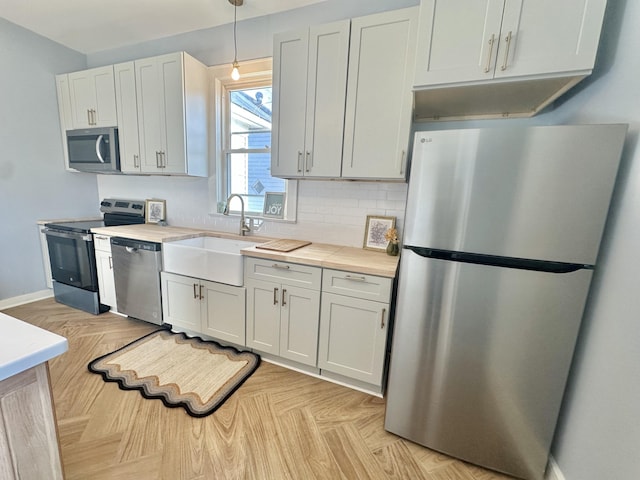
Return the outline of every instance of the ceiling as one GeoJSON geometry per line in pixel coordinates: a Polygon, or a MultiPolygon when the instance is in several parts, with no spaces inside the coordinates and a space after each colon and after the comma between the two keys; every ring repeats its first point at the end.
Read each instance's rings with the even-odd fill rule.
{"type": "MultiPolygon", "coordinates": [[[[230,0],[0,0],[0,17],[75,50],[87,54],[196,30],[232,23],[234,18],[234,7],[230,0]]],[[[244,0],[244,5],[237,8],[238,21],[319,3],[325,0],[244,0]]]]}

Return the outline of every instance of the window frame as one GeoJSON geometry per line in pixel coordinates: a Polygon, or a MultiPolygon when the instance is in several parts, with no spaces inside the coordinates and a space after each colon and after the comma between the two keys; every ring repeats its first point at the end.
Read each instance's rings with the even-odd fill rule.
{"type": "MultiPolygon", "coordinates": [[[[241,79],[235,82],[230,76],[231,66],[226,65],[211,67],[213,75],[212,88],[215,108],[213,114],[212,127],[214,131],[211,137],[215,143],[215,178],[214,182],[215,192],[211,197],[215,213],[222,213],[228,197],[232,192],[228,192],[229,178],[229,172],[227,156],[231,151],[235,153],[245,153],[272,152],[272,148],[262,149],[230,149],[231,135],[230,127],[231,115],[229,106],[231,90],[235,90],[255,88],[272,84],[272,62],[270,58],[240,63],[241,79]]],[[[245,216],[272,221],[287,222],[296,222],[297,206],[297,180],[283,179],[285,183],[286,201],[284,219],[275,219],[271,217],[264,217],[262,212],[251,212],[245,211],[245,216]]],[[[230,215],[240,215],[240,210],[231,210],[230,215]]],[[[210,190],[212,186],[210,181],[210,190]]]]}

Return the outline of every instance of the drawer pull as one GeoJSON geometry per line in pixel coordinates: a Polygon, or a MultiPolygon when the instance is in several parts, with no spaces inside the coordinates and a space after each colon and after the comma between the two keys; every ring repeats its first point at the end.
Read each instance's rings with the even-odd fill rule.
{"type": "Polygon", "coordinates": [[[273,301],[273,305],[277,305],[278,304],[277,293],[279,289],[275,287],[274,286],[273,301]]]}
{"type": "Polygon", "coordinates": [[[386,308],[384,308],[382,309],[381,320],[381,329],[384,329],[385,325],[386,308]]]}
{"type": "Polygon", "coordinates": [[[366,281],[366,277],[362,276],[357,276],[348,274],[344,277],[349,280],[361,282],[365,282],[366,281]]]}
{"type": "Polygon", "coordinates": [[[288,265],[282,265],[275,263],[271,266],[274,268],[286,270],[289,270],[290,268],[290,266],[288,265]]]}
{"type": "Polygon", "coordinates": [[[105,236],[97,235],[94,234],[95,239],[102,240],[109,240],[109,238],[105,236]]]}
{"type": "Polygon", "coordinates": [[[282,306],[286,306],[285,296],[286,292],[286,289],[283,289],[282,292],[282,298],[281,300],[282,306]]]}

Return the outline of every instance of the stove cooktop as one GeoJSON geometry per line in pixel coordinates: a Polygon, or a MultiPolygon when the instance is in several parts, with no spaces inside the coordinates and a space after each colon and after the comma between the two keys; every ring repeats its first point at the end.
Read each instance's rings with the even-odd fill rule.
{"type": "Polygon", "coordinates": [[[49,223],[45,224],[45,227],[66,231],[82,233],[89,233],[91,228],[105,227],[105,224],[103,220],[92,220],[90,221],[77,221],[71,222],[53,223],[49,223]]]}

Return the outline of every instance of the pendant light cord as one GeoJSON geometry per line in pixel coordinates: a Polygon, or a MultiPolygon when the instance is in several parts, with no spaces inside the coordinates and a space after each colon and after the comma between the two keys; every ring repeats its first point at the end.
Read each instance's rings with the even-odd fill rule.
{"type": "Polygon", "coordinates": [[[237,16],[237,2],[234,2],[234,63],[237,63],[237,38],[236,34],[237,16]]]}

